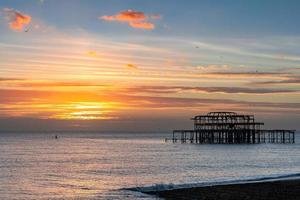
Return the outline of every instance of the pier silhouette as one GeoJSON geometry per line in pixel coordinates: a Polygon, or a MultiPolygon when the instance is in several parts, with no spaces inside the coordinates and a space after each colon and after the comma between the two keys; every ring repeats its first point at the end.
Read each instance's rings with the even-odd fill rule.
{"type": "Polygon", "coordinates": [[[254,115],[244,115],[238,114],[234,112],[211,112],[206,115],[198,115],[191,119],[194,121],[194,130],[173,130],[172,141],[175,142],[180,141],[183,143],[191,142],[189,143],[208,144],[247,144],[270,143],[295,143],[295,130],[275,129],[261,129],[264,123],[255,121],[254,115]]]}

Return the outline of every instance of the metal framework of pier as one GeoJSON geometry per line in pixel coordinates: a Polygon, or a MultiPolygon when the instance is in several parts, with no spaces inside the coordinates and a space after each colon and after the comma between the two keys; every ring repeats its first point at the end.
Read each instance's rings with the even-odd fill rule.
{"type": "Polygon", "coordinates": [[[194,130],[173,130],[172,141],[175,142],[179,141],[184,143],[191,142],[189,143],[208,144],[247,144],[270,143],[295,143],[295,130],[271,130],[261,129],[264,123],[255,121],[254,115],[241,115],[234,112],[211,112],[206,115],[198,115],[191,119],[194,121],[194,130]]]}

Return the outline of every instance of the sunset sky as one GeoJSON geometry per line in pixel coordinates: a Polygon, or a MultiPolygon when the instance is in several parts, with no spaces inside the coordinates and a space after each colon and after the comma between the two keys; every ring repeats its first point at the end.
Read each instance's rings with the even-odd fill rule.
{"type": "Polygon", "coordinates": [[[258,120],[265,122],[267,128],[300,129],[300,0],[266,0],[237,1],[191,0],[185,1],[163,0],[44,0],[0,0],[0,130],[60,130],[139,131],[166,131],[178,128],[192,128],[189,118],[197,114],[204,114],[211,111],[231,111],[248,114],[255,114],[258,120]]]}

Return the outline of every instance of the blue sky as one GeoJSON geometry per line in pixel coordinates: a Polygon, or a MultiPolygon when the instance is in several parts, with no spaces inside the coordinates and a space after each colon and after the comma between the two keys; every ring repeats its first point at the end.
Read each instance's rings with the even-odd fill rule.
{"type": "Polygon", "coordinates": [[[258,0],[248,1],[227,0],[221,1],[203,1],[199,0],[181,1],[175,1],[169,0],[161,1],[155,0],[147,1],[133,0],[135,1],[113,0],[104,0],[100,1],[94,0],[81,1],[71,0],[73,1],[46,0],[41,3],[37,0],[30,0],[26,1],[16,0],[10,1],[0,1],[0,7],[11,7],[16,9],[20,9],[24,12],[31,13],[35,17],[41,18],[49,24],[54,24],[61,28],[72,28],[76,27],[90,30],[96,33],[106,34],[137,34],[129,28],[127,30],[115,24],[108,24],[104,22],[95,23],[96,18],[101,15],[116,13],[122,10],[130,9],[141,10],[146,13],[155,13],[160,14],[164,17],[159,24],[159,28],[151,32],[151,34],[176,35],[183,36],[196,37],[255,37],[280,36],[284,35],[293,36],[298,35],[300,31],[299,21],[300,15],[299,11],[300,1],[268,0],[262,1],[258,0]],[[115,31],[123,31],[117,33],[115,31]]]}

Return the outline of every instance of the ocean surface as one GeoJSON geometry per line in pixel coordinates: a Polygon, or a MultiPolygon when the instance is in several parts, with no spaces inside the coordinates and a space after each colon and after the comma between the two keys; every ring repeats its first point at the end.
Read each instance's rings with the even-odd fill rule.
{"type": "Polygon", "coordinates": [[[222,183],[238,181],[300,176],[300,138],[298,133],[296,137],[296,144],[268,144],[246,145],[222,145],[165,143],[164,138],[171,134],[148,134],[138,133],[134,134],[116,133],[107,134],[99,133],[1,133],[0,137],[0,199],[135,199],[158,199],[154,197],[137,192],[142,190],[183,187],[192,185],[222,183]],[[128,190],[125,188],[131,188],[137,191],[128,190]],[[55,139],[54,135],[58,135],[58,139],[55,139]]]}

